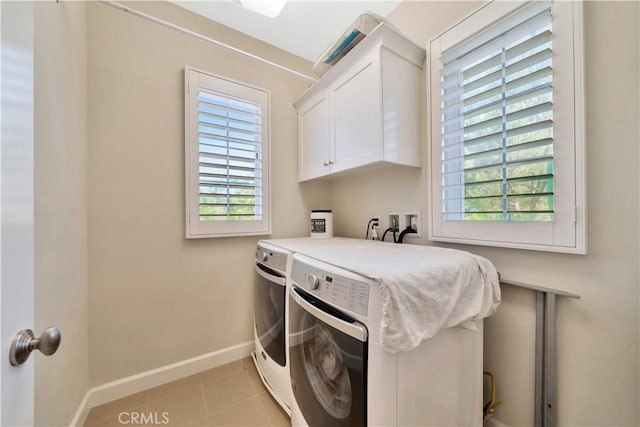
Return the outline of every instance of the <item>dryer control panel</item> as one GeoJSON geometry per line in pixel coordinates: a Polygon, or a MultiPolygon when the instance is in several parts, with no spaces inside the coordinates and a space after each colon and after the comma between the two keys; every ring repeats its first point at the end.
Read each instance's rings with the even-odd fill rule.
{"type": "Polygon", "coordinates": [[[289,253],[284,251],[280,251],[268,246],[259,243],[257,246],[255,257],[256,262],[266,266],[280,272],[284,274],[286,270],[289,253]]]}
{"type": "Polygon", "coordinates": [[[294,259],[292,270],[292,278],[295,284],[299,287],[330,304],[364,316],[368,315],[368,307],[370,287],[368,283],[332,273],[305,263],[297,259],[294,259]]]}

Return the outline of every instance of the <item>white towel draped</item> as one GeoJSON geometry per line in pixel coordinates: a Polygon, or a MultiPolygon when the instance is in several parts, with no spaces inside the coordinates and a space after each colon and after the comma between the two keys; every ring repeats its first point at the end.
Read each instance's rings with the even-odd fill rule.
{"type": "Polygon", "coordinates": [[[268,242],[375,280],[380,284],[383,304],[380,334],[381,345],[389,352],[411,351],[443,329],[458,326],[465,326],[465,322],[488,317],[496,311],[501,299],[498,275],[494,266],[488,259],[463,251],[427,246],[404,244],[395,244],[356,239],[336,238],[326,240],[301,238],[272,240],[268,242]]]}

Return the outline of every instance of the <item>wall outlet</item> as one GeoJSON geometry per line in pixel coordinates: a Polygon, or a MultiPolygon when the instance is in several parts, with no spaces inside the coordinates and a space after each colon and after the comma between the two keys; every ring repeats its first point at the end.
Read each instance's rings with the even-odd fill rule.
{"type": "Polygon", "coordinates": [[[387,228],[395,227],[399,230],[402,230],[400,222],[401,217],[400,213],[388,213],[387,216],[387,228]]]}
{"type": "Polygon", "coordinates": [[[422,230],[421,227],[421,218],[420,211],[415,212],[407,212],[403,214],[404,224],[403,223],[404,228],[408,226],[417,232],[415,233],[407,234],[406,237],[412,237],[421,238],[420,234],[422,230]]]}
{"type": "Polygon", "coordinates": [[[381,225],[381,216],[379,215],[375,215],[370,218],[375,219],[375,220],[371,225],[372,228],[379,228],[381,225]],[[377,227],[376,225],[377,222],[377,227]]]}
{"type": "Polygon", "coordinates": [[[381,225],[381,215],[374,215],[369,218],[367,225],[367,230],[366,234],[368,239],[378,240],[379,238],[378,230],[381,225]]]}

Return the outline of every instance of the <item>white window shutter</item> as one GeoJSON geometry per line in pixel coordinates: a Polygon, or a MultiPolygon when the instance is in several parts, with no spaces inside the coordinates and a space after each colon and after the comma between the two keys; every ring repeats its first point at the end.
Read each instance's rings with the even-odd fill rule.
{"type": "Polygon", "coordinates": [[[199,188],[199,221],[242,220],[262,220],[262,208],[261,105],[249,103],[231,97],[200,89],[198,95],[198,138],[199,162],[198,166],[199,188]]]}
{"type": "Polygon", "coordinates": [[[187,69],[187,155],[187,237],[224,237],[238,235],[270,234],[269,202],[268,121],[268,92],[226,79],[193,70],[187,69]]]}
{"type": "Polygon", "coordinates": [[[442,214],[444,220],[506,220],[544,221],[553,219],[553,110],[551,13],[549,3],[541,12],[536,6],[501,22],[501,31],[490,40],[472,40],[442,53],[441,83],[442,153],[442,189],[443,193],[442,214]]]}
{"type": "Polygon", "coordinates": [[[429,222],[429,235],[432,240],[585,254],[586,240],[584,158],[584,112],[582,46],[582,2],[505,2],[493,1],[429,42],[430,170],[431,216],[429,222]]]}

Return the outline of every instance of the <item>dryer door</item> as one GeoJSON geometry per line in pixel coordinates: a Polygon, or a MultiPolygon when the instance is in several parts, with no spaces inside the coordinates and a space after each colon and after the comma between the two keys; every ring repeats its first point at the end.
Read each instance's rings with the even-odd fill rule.
{"type": "Polygon", "coordinates": [[[367,330],[365,326],[341,312],[294,286],[289,290],[290,366],[292,386],[295,400],[308,426],[366,426],[367,422],[366,388],[367,368],[367,330]]]}
{"type": "Polygon", "coordinates": [[[256,333],[262,346],[272,360],[281,366],[286,366],[285,326],[286,279],[279,273],[256,262],[256,272],[254,284],[254,320],[256,333]]]}

